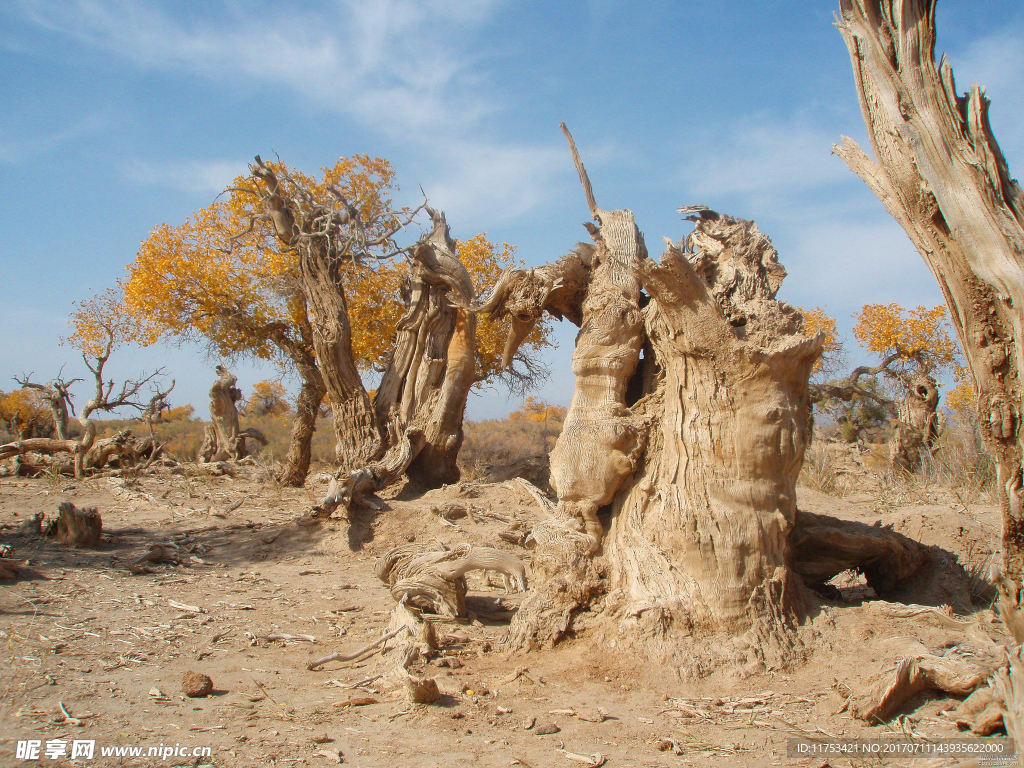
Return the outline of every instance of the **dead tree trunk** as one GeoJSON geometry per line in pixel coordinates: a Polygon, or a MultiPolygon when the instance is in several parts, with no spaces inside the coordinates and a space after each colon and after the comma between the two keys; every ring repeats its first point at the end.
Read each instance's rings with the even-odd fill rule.
{"type": "Polygon", "coordinates": [[[582,323],[573,360],[577,389],[551,459],[551,476],[559,498],[553,519],[534,526],[533,589],[512,621],[511,644],[520,648],[554,643],[572,629],[575,615],[604,593],[603,614],[616,618],[618,635],[631,631],[650,640],[674,631],[752,629],[757,659],[766,658],[801,606],[802,587],[787,564],[787,537],[795,518],[795,486],[808,436],[810,405],[807,378],[821,350],[821,337],[804,337],[799,312],[774,298],[785,273],[770,242],[754,224],[695,207],[699,221],[684,246],[670,245],[659,265],[651,261],[630,211],[604,211],[596,206],[584,169],[575,157],[596,226],[588,226],[596,246],[538,271],[510,276],[484,305],[500,315],[532,295],[536,313],[572,296],[583,299],[574,314],[582,323]],[[531,289],[541,270],[553,277],[550,290],[531,289]],[[607,535],[600,518],[608,515],[607,535]],[[564,266],[566,279],[555,276],[564,266]]]}
{"type": "Polygon", "coordinates": [[[890,443],[890,455],[893,466],[908,472],[913,472],[920,464],[923,453],[931,453],[939,433],[938,416],[937,411],[939,399],[938,384],[932,376],[925,374],[919,374],[910,380],[906,394],[903,399],[896,404],[896,432],[890,443]]]}
{"type": "Polygon", "coordinates": [[[219,378],[210,389],[210,412],[216,440],[215,450],[208,461],[238,460],[244,457],[244,440],[240,437],[239,418],[236,403],[242,398],[242,393],[236,386],[237,378],[223,366],[219,365],[215,368],[219,378]]]}
{"type": "Polygon", "coordinates": [[[849,138],[833,149],[869,186],[909,235],[935,276],[943,292],[975,382],[986,445],[996,460],[1003,518],[1003,555],[1006,572],[1018,579],[1024,575],[1024,488],[1020,420],[1024,359],[1019,352],[1024,346],[1024,194],[1011,176],[988,122],[989,102],[977,84],[962,96],[957,94],[952,69],[946,61],[934,62],[935,0],[842,0],[840,29],[851,55],[855,81],[875,160],[849,138]]]}
{"type": "Polygon", "coordinates": [[[397,423],[421,429],[424,439],[423,446],[407,468],[407,474],[429,488],[459,481],[457,457],[463,441],[463,417],[468,394],[473,383],[476,353],[476,313],[470,309],[474,299],[474,290],[470,276],[455,254],[455,247],[443,213],[427,208],[433,223],[432,231],[412,249],[413,264],[405,311],[397,326],[395,346],[374,400],[374,407],[378,425],[397,423]]]}

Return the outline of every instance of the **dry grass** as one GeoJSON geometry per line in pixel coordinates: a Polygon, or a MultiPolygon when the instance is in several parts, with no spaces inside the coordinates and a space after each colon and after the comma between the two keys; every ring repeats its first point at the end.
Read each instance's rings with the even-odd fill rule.
{"type": "Polygon", "coordinates": [[[816,439],[805,453],[804,462],[799,479],[799,483],[813,490],[830,495],[840,497],[848,495],[854,487],[854,478],[850,475],[849,468],[850,461],[845,444],[837,444],[816,439]]]}
{"type": "Polygon", "coordinates": [[[548,457],[562,428],[562,422],[550,419],[546,422],[534,421],[526,418],[510,419],[506,418],[464,423],[465,441],[459,456],[459,463],[464,479],[475,481],[490,481],[503,479],[511,472],[516,472],[539,485],[546,484],[548,457]]]}

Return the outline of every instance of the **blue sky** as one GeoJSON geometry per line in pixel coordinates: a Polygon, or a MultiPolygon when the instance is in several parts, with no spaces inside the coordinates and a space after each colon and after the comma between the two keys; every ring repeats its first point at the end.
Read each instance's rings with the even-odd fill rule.
{"type": "MultiPolygon", "coordinates": [[[[677,239],[689,229],[674,210],[692,202],[753,220],[772,238],[790,275],[780,295],[798,306],[824,305],[848,332],[852,313],[867,302],[940,303],[936,284],[903,233],[870,193],[829,149],[845,133],[866,144],[847,53],[832,18],[839,2],[671,1],[566,3],[487,0],[334,0],[315,2],[101,0],[6,0],[0,7],[0,171],[4,192],[0,215],[0,388],[10,388],[12,375],[34,370],[37,380],[83,368],[70,349],[58,346],[72,301],[87,298],[113,284],[150,230],[162,221],[174,224],[209,203],[253,155],[277,153],[288,164],[310,172],[353,152],[391,159],[410,201],[421,184],[434,205],[445,210],[456,238],[486,231],[492,240],[512,242],[530,265],[556,258],[585,236],[586,205],[558,123],[566,120],[576,139],[602,208],[632,208],[653,255],[660,253],[662,236],[677,239]]],[[[1024,12],[1019,0],[941,0],[938,13],[939,47],[953,63],[960,91],[979,81],[993,100],[992,123],[1013,171],[1024,163],[1024,12]]],[[[213,365],[198,348],[124,349],[110,364],[115,377],[165,365],[178,384],[173,400],[204,412],[213,365]]],[[[556,323],[560,348],[548,357],[554,374],[539,395],[566,405],[573,391],[569,360],[576,328],[556,323]]],[[[470,399],[470,418],[501,416],[519,405],[497,389],[470,399]]],[[[237,365],[242,390],[277,371],[237,365]]]]}

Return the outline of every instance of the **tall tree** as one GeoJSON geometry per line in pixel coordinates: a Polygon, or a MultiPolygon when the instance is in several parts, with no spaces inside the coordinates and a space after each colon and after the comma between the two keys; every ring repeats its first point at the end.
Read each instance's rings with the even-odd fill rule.
{"type": "MultiPolygon", "coordinates": [[[[317,359],[307,296],[302,290],[299,248],[280,239],[263,211],[258,179],[238,176],[223,199],[196,213],[179,226],[159,225],[142,244],[135,261],[130,265],[126,291],[128,307],[142,325],[141,342],[150,344],[162,339],[201,342],[220,357],[276,361],[300,379],[288,455],[280,479],[287,484],[302,485],[309,469],[311,440],[320,406],[327,391],[317,359]]],[[[353,364],[358,371],[385,367],[404,308],[401,295],[410,275],[410,265],[399,259],[379,259],[367,254],[359,258],[339,258],[335,265],[349,316],[353,364]]],[[[361,212],[361,226],[371,240],[387,226],[396,190],[393,167],[386,160],[355,154],[323,170],[319,180],[277,163],[269,164],[304,190],[310,201],[328,208],[337,203],[336,193],[361,212]]],[[[497,249],[481,235],[464,243],[459,251],[473,278],[488,288],[512,258],[512,248],[497,249]]],[[[494,353],[486,354],[493,330],[481,338],[482,363],[476,377],[491,380],[495,375],[494,353]]],[[[528,353],[547,343],[543,332],[532,340],[528,353]]],[[[382,256],[387,249],[376,248],[375,255],[382,256]]]]}
{"type": "Polygon", "coordinates": [[[989,124],[989,101],[978,84],[962,95],[957,92],[951,67],[945,59],[935,60],[935,0],[841,0],[839,27],[850,53],[856,87],[875,159],[847,137],[833,150],[860,176],[904,229],[939,282],[977,388],[979,414],[987,447],[995,457],[1002,514],[1002,553],[1006,572],[1018,579],[1024,576],[1024,490],[1021,410],[1024,381],[1024,193],[1011,175],[989,124]]]}

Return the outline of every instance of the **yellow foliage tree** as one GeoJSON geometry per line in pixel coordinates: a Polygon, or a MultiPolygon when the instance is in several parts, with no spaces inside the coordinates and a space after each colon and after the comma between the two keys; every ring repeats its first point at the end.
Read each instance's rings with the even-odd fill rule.
{"type": "Polygon", "coordinates": [[[32,437],[53,430],[48,428],[52,423],[50,411],[45,399],[39,391],[23,388],[7,393],[0,391],[0,422],[4,423],[11,434],[21,439],[32,437]]]}
{"type": "Polygon", "coordinates": [[[274,416],[281,416],[290,412],[291,408],[287,401],[287,393],[284,387],[279,381],[263,380],[253,385],[252,394],[247,400],[242,413],[249,417],[274,416]]]}
{"type": "Polygon", "coordinates": [[[162,420],[166,422],[184,422],[191,421],[196,410],[191,404],[170,408],[165,411],[162,416],[162,420]]]}
{"type": "Polygon", "coordinates": [[[824,333],[824,340],[821,357],[817,360],[812,370],[814,374],[819,374],[826,377],[835,375],[844,362],[844,349],[838,333],[836,320],[832,317],[821,307],[813,307],[809,309],[800,309],[804,319],[803,332],[809,336],[814,336],[820,333],[824,333]]]}
{"type": "Polygon", "coordinates": [[[917,373],[933,375],[954,371],[963,365],[959,345],[950,332],[945,306],[939,305],[930,309],[922,305],[908,311],[897,303],[865,305],[854,317],[858,321],[852,331],[860,344],[884,360],[891,360],[890,370],[907,374],[917,373]]]}
{"type": "MultiPolygon", "coordinates": [[[[301,382],[286,465],[280,480],[300,486],[307,474],[315,421],[326,392],[314,355],[313,329],[305,299],[298,282],[299,259],[295,250],[282,244],[265,215],[252,177],[238,177],[222,199],[199,211],[179,226],[159,225],[142,244],[135,261],[128,266],[127,307],[140,324],[139,341],[148,345],[162,339],[204,342],[216,355],[276,361],[297,374],[301,382]]],[[[353,357],[359,370],[381,369],[388,361],[397,322],[403,314],[402,288],[409,266],[402,260],[346,259],[341,265],[341,281],[351,325],[353,357]]],[[[323,170],[319,181],[277,162],[267,165],[293,179],[314,199],[331,205],[335,189],[361,214],[368,239],[384,234],[391,223],[392,196],[398,189],[393,168],[387,160],[354,154],[323,170]]],[[[488,289],[512,259],[513,247],[496,248],[482,234],[460,244],[459,255],[481,291],[488,289]]],[[[482,321],[477,381],[487,381],[499,372],[500,343],[493,338],[498,333],[482,321]]],[[[547,344],[547,329],[540,330],[533,340],[533,350],[547,344]]],[[[388,252],[394,244],[385,241],[379,251],[388,252]]]]}
{"type": "Polygon", "coordinates": [[[530,396],[525,399],[522,408],[509,414],[509,418],[513,420],[523,419],[543,423],[554,421],[564,421],[568,410],[562,406],[552,405],[535,396],[530,396]]]}

